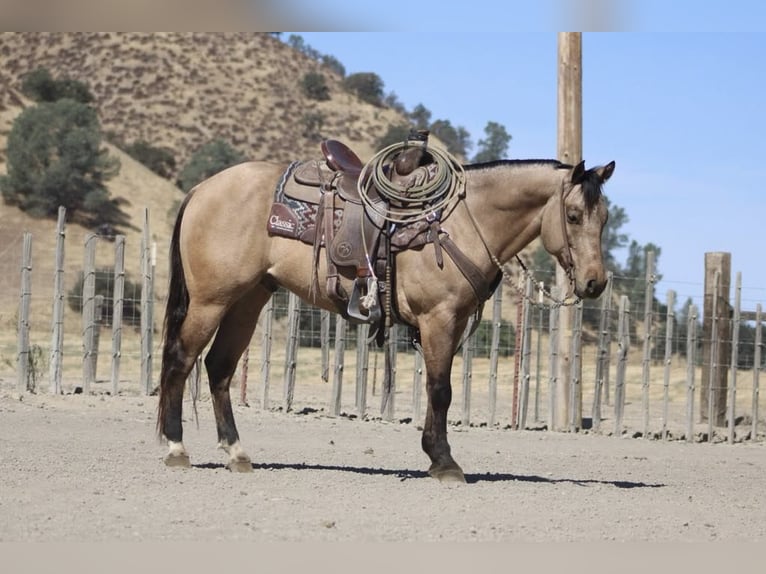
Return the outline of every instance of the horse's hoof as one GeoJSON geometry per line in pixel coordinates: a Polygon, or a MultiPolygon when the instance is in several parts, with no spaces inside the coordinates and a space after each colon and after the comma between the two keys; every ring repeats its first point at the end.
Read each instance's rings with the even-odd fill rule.
{"type": "Polygon", "coordinates": [[[433,464],[429,470],[429,475],[443,483],[466,483],[464,474],[461,468],[457,464],[453,465],[441,467],[434,465],[433,464]]]}
{"type": "Polygon", "coordinates": [[[253,471],[252,462],[248,459],[238,459],[236,460],[231,460],[227,463],[226,467],[233,472],[246,473],[253,471]]]}
{"type": "Polygon", "coordinates": [[[184,454],[169,454],[165,456],[164,461],[165,465],[169,467],[182,468],[191,468],[190,458],[187,454],[183,453],[184,454]]]}

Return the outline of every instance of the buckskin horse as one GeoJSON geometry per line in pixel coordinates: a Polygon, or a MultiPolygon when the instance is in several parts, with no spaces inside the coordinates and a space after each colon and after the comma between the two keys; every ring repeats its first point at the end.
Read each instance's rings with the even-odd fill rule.
{"type": "MultiPolygon", "coordinates": [[[[615,162],[586,170],[583,161],[574,167],[554,160],[503,160],[462,166],[464,179],[454,204],[427,224],[430,240],[391,255],[393,285],[387,285],[397,320],[418,330],[427,376],[427,407],[421,443],[431,462],[428,474],[442,481],[466,481],[462,469],[453,458],[447,436],[447,415],[452,396],[450,379],[453,357],[469,320],[497,285],[505,265],[537,236],[568,274],[571,292],[582,298],[597,298],[607,284],[600,237],[608,215],[601,187],[613,173],[615,162]]],[[[276,193],[291,176],[286,165],[253,160],[225,169],[196,186],[184,199],[176,219],[170,247],[170,283],[166,310],[157,425],[158,435],[168,443],[165,465],[187,467],[191,462],[182,441],[182,404],[185,382],[198,356],[215,335],[205,361],[220,447],[228,454],[227,468],[234,471],[252,471],[252,463],[241,444],[232,411],[229,387],[236,367],[254,331],[261,310],[278,287],[286,288],[314,306],[338,312],[338,293],[356,292],[359,269],[334,265],[330,258],[319,257],[317,253],[331,248],[323,229],[332,234],[332,226],[316,224],[314,246],[268,230],[269,220],[285,229],[291,227],[273,215],[276,193]],[[319,280],[330,274],[336,285],[319,280]]],[[[337,141],[339,145],[325,154],[336,175],[345,169],[358,179],[361,162],[337,141]]],[[[336,190],[324,183],[323,195],[330,198],[336,190]]],[[[338,205],[323,206],[332,220],[338,205]]]]}

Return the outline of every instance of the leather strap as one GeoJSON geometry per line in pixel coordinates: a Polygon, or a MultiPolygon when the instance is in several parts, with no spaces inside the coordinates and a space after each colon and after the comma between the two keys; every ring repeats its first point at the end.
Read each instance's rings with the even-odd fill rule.
{"type": "MultiPolygon", "coordinates": [[[[484,303],[491,295],[494,290],[489,282],[487,282],[483,273],[459,248],[452,240],[445,231],[443,236],[440,240],[442,246],[469,283],[479,304],[484,303]]],[[[497,288],[497,282],[493,281],[494,287],[497,288]]]]}

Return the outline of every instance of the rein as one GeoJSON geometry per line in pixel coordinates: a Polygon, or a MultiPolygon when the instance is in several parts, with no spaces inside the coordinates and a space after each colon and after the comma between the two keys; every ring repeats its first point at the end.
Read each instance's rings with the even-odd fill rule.
{"type": "MultiPolygon", "coordinates": [[[[569,293],[563,299],[559,299],[541,282],[535,279],[532,274],[519,256],[515,256],[525,276],[531,279],[539,292],[552,301],[550,308],[558,308],[564,306],[572,306],[580,303],[581,297],[571,297],[574,290],[574,267],[566,228],[565,211],[565,198],[574,186],[570,186],[565,192],[562,180],[561,193],[561,205],[560,216],[563,240],[565,245],[562,250],[566,249],[564,258],[566,266],[562,265],[564,268],[570,283],[569,293]]],[[[491,251],[482,234],[479,226],[468,206],[464,203],[465,210],[477,234],[490,258],[502,274],[503,280],[523,298],[527,298],[526,292],[515,283],[505,267],[491,251]]]]}

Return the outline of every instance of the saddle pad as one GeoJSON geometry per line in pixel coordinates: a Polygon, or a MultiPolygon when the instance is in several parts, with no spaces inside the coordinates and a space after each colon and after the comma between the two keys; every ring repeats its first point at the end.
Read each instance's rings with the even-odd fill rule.
{"type": "MultiPolygon", "coordinates": [[[[268,234],[297,239],[309,244],[313,244],[316,236],[316,224],[318,209],[318,202],[319,196],[317,188],[308,188],[317,194],[317,199],[308,201],[287,196],[285,192],[286,183],[292,180],[295,169],[302,164],[295,162],[289,166],[276,186],[274,199],[267,225],[268,234]]],[[[339,209],[334,209],[334,226],[336,230],[339,226],[343,211],[339,209]]]]}

